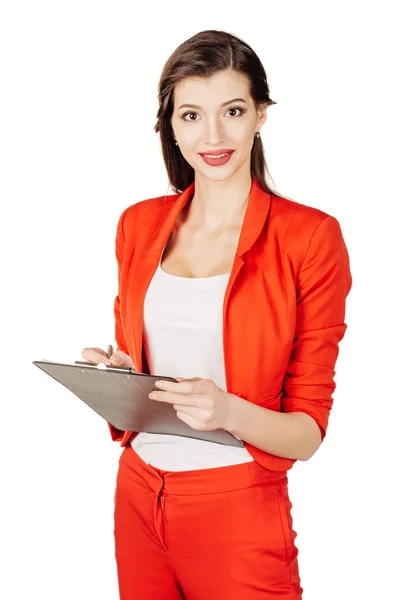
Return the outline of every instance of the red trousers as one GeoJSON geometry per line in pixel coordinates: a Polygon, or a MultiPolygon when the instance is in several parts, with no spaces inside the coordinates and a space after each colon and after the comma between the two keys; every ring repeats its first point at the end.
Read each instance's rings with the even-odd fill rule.
{"type": "Polygon", "coordinates": [[[178,472],[169,472],[147,465],[128,443],[119,460],[115,498],[115,550],[120,600],[302,600],[297,558],[298,551],[294,543],[296,535],[292,527],[291,504],[288,495],[286,471],[273,472],[254,462],[222,467],[178,472]]]}

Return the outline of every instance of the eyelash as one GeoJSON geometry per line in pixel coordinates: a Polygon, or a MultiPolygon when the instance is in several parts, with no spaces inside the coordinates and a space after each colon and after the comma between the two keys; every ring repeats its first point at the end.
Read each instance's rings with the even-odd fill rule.
{"type": "MultiPolygon", "coordinates": [[[[238,107],[232,106],[234,107],[229,107],[228,111],[231,110],[235,110],[240,111],[240,114],[233,117],[231,118],[237,118],[243,115],[246,111],[246,110],[240,107],[238,107]]],[[[198,114],[198,113],[191,111],[187,111],[189,112],[184,113],[181,118],[186,121],[185,117],[190,114],[198,114]]],[[[188,122],[195,122],[197,119],[193,120],[188,120],[188,122]]]]}

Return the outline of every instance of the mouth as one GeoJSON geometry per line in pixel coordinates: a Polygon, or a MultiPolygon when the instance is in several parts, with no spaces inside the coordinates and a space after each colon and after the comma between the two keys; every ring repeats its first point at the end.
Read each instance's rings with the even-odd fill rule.
{"type": "Polygon", "coordinates": [[[200,155],[206,164],[213,166],[218,166],[226,164],[230,159],[234,151],[235,150],[223,150],[207,153],[200,153],[200,155]]]}

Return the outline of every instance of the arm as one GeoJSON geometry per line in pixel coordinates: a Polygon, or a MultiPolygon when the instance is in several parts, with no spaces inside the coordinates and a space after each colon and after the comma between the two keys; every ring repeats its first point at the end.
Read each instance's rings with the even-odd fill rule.
{"type": "Polygon", "coordinates": [[[282,457],[298,460],[306,460],[312,456],[321,443],[320,431],[314,419],[303,413],[282,413],[264,408],[247,401],[233,394],[229,394],[231,403],[231,421],[226,429],[235,435],[266,452],[282,457]]]}
{"type": "Polygon", "coordinates": [[[347,326],[344,322],[345,314],[345,301],[352,285],[352,281],[347,250],[338,221],[329,215],[318,225],[312,237],[297,280],[296,329],[291,356],[283,384],[282,413],[259,407],[231,394],[231,421],[229,430],[242,439],[267,452],[287,458],[306,460],[315,452],[325,437],[335,384],[333,378],[335,373],[334,369],[338,355],[340,341],[343,337],[347,326]]]}

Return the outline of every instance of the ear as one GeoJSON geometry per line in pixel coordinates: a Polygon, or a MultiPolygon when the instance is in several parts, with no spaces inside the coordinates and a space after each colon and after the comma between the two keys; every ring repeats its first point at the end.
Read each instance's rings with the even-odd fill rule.
{"type": "Polygon", "coordinates": [[[257,110],[258,116],[257,124],[257,128],[259,131],[264,124],[266,120],[267,116],[267,103],[264,103],[259,106],[257,110]]]}

